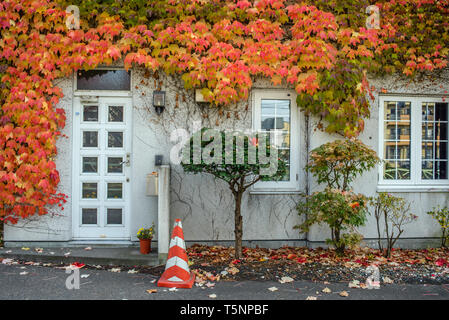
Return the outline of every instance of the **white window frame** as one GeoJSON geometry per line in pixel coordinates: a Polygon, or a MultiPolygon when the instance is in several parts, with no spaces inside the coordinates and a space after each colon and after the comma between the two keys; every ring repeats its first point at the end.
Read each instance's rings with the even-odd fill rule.
{"type": "Polygon", "coordinates": [[[377,191],[399,191],[403,192],[412,191],[447,191],[449,184],[449,179],[426,180],[421,178],[422,170],[422,113],[422,102],[449,103],[441,97],[429,96],[415,96],[385,95],[379,97],[379,150],[378,155],[380,159],[384,159],[384,104],[389,101],[394,102],[411,102],[410,141],[410,180],[396,180],[384,179],[384,163],[379,164],[378,186],[377,191]]]}
{"type": "Polygon", "coordinates": [[[251,193],[290,193],[299,191],[299,159],[300,141],[299,136],[300,130],[299,126],[300,124],[299,113],[296,102],[296,93],[292,90],[266,89],[256,89],[252,91],[252,104],[253,108],[252,125],[252,129],[256,131],[261,131],[261,99],[290,99],[290,181],[260,181],[251,187],[251,193]]]}

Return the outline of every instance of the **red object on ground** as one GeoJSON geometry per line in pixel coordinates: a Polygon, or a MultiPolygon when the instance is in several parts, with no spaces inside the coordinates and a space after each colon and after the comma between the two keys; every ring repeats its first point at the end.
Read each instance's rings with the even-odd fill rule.
{"type": "Polygon", "coordinates": [[[85,266],[85,264],[77,262],[74,262],[70,265],[77,268],[81,268],[85,266]]]}
{"type": "Polygon", "coordinates": [[[157,284],[158,287],[192,288],[195,278],[195,274],[189,271],[188,259],[186,251],[182,227],[181,220],[176,218],[173,230],[165,270],[157,284]]]}

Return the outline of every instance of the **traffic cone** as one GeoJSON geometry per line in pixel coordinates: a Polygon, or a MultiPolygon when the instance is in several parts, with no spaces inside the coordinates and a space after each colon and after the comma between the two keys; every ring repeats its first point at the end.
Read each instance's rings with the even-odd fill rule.
{"type": "Polygon", "coordinates": [[[181,220],[176,218],[173,230],[165,270],[158,282],[157,286],[161,287],[192,288],[195,278],[195,273],[190,272],[184,239],[181,220]]]}

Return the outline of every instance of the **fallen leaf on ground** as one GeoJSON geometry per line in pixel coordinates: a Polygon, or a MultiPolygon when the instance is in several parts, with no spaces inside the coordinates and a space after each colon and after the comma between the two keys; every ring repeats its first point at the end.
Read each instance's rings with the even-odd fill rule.
{"type": "Polygon", "coordinates": [[[173,292],[179,291],[178,290],[178,289],[174,287],[167,290],[173,292]]]}
{"type": "Polygon", "coordinates": [[[206,287],[211,288],[215,286],[215,283],[208,282],[204,285],[206,285],[206,287]]]}
{"type": "Polygon", "coordinates": [[[240,270],[239,269],[235,267],[230,267],[232,268],[227,268],[226,271],[232,275],[233,275],[237,274],[240,270]]]}
{"type": "Polygon", "coordinates": [[[286,276],[287,277],[283,277],[278,281],[282,284],[285,283],[289,283],[294,281],[294,279],[290,277],[286,276]]]}
{"type": "Polygon", "coordinates": [[[119,268],[113,268],[108,271],[113,272],[117,273],[121,272],[121,269],[119,268]]]}
{"type": "Polygon", "coordinates": [[[273,287],[268,288],[268,290],[272,291],[270,292],[278,291],[278,288],[273,286],[273,287]]]}
{"type": "Polygon", "coordinates": [[[394,283],[393,280],[388,277],[383,277],[383,282],[387,284],[392,284],[394,283]]]}
{"type": "Polygon", "coordinates": [[[322,292],[327,293],[331,293],[332,292],[330,288],[327,287],[323,289],[322,292]]]}
{"type": "Polygon", "coordinates": [[[25,251],[31,250],[29,249],[31,248],[26,247],[22,247],[21,249],[25,251]]]}
{"type": "Polygon", "coordinates": [[[354,281],[349,282],[348,287],[351,288],[360,288],[360,281],[356,280],[352,280],[354,281]]]}
{"type": "Polygon", "coordinates": [[[317,297],[313,296],[309,296],[305,299],[308,300],[317,300],[317,297]]]}
{"type": "Polygon", "coordinates": [[[25,271],[24,271],[19,274],[21,275],[26,275],[29,273],[25,271]]]}
{"type": "Polygon", "coordinates": [[[130,271],[129,269],[127,273],[132,274],[138,273],[138,271],[134,269],[131,269],[130,271]]]}
{"type": "Polygon", "coordinates": [[[72,269],[75,268],[82,268],[86,265],[85,264],[77,262],[73,262],[70,266],[72,269]]]}
{"type": "Polygon", "coordinates": [[[87,278],[91,275],[87,274],[83,274],[79,277],[83,278],[87,278]]]}
{"type": "Polygon", "coordinates": [[[155,293],[157,293],[157,289],[150,289],[145,291],[150,294],[155,293]]]}
{"type": "Polygon", "coordinates": [[[87,247],[83,249],[87,251],[89,251],[93,249],[91,247],[87,247]]]}
{"type": "Polygon", "coordinates": [[[13,259],[7,258],[2,260],[2,264],[10,264],[14,262],[13,259]]]}
{"type": "Polygon", "coordinates": [[[338,294],[343,297],[348,297],[349,295],[350,294],[346,291],[342,291],[338,294]]]}
{"type": "Polygon", "coordinates": [[[210,293],[209,298],[215,299],[217,296],[216,294],[211,294],[210,293]]]}

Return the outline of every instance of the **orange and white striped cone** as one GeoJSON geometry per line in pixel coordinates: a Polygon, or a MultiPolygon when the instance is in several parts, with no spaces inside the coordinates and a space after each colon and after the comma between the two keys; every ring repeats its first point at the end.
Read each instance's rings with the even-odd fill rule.
{"type": "Polygon", "coordinates": [[[176,218],[173,230],[165,270],[157,284],[158,287],[192,288],[195,278],[195,273],[190,272],[184,239],[181,220],[176,218]]]}

